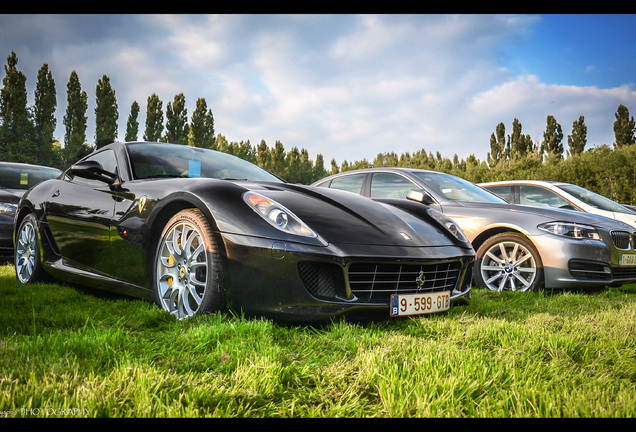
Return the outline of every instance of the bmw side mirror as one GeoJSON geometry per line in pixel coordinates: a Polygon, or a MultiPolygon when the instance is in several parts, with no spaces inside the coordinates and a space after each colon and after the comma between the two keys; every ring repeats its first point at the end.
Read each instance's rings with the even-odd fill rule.
{"type": "Polygon", "coordinates": [[[70,167],[70,171],[73,175],[84,178],[98,180],[106,183],[110,185],[114,184],[118,179],[116,174],[105,170],[99,162],[92,160],[78,162],[70,167]]]}
{"type": "Polygon", "coordinates": [[[429,193],[422,189],[412,189],[407,194],[407,199],[418,202],[423,204],[428,205],[434,204],[434,200],[429,193]]]}

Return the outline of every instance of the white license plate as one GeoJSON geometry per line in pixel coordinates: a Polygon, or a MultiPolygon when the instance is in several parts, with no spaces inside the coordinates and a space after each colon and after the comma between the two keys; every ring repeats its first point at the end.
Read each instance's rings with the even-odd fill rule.
{"type": "Polygon", "coordinates": [[[619,265],[624,266],[632,266],[636,265],[636,254],[621,254],[620,256],[619,265]]]}
{"type": "Polygon", "coordinates": [[[427,314],[447,311],[450,307],[450,291],[445,291],[441,292],[420,294],[395,294],[391,296],[390,315],[394,317],[401,316],[427,314]]]}

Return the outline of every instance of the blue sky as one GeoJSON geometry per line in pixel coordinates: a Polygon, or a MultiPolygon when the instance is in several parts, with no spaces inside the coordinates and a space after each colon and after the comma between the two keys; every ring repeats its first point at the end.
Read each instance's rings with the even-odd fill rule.
{"type": "Polygon", "coordinates": [[[134,15],[0,15],[0,53],[3,65],[13,49],[19,58],[18,67],[26,76],[31,104],[38,69],[47,62],[57,84],[57,137],[63,141],[67,81],[74,69],[89,99],[87,141],[94,142],[94,110],[95,86],[103,74],[109,76],[119,104],[119,139],[124,139],[125,123],[133,100],[141,105],[140,125],[143,132],[147,97],[156,92],[165,107],[179,92],[185,95],[190,116],[198,98],[203,97],[214,114],[216,131],[231,141],[249,141],[255,146],[263,139],[272,147],[278,139],[287,148],[306,148],[313,160],[319,152],[328,161],[372,159],[380,152],[440,152],[442,156],[466,158],[471,153],[484,161],[488,152],[490,136],[501,121],[509,134],[515,117],[522,123],[523,132],[540,142],[548,115],[553,115],[563,128],[565,149],[573,122],[583,115],[588,128],[588,147],[613,143],[614,114],[620,103],[636,113],[636,15],[505,15],[501,14],[419,15],[355,15],[349,14],[289,15],[134,15]]]}

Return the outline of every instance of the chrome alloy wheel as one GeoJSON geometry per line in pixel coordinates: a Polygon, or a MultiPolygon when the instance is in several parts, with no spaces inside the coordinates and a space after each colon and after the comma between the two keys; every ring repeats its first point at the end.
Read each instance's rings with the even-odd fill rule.
{"type": "Polygon", "coordinates": [[[16,239],[15,260],[16,275],[19,281],[23,283],[27,283],[32,281],[38,265],[37,259],[38,249],[37,229],[31,220],[25,220],[21,225],[16,239]]]}
{"type": "Polygon", "coordinates": [[[195,314],[201,305],[206,288],[206,279],[208,263],[206,248],[201,232],[190,222],[181,220],[170,228],[161,239],[157,258],[156,277],[159,298],[162,307],[180,319],[191,317],[195,314]]]}
{"type": "Polygon", "coordinates": [[[504,241],[494,244],[485,251],[480,270],[482,279],[488,289],[498,291],[508,290],[517,291],[527,291],[532,289],[534,281],[537,276],[537,262],[530,250],[523,245],[514,241],[504,241]]]}

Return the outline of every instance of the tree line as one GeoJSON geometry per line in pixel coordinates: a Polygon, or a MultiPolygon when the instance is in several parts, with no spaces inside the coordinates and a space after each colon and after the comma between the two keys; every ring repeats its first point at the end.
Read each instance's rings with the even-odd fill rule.
{"type": "MultiPolygon", "coordinates": [[[[349,162],[345,159],[339,166],[333,158],[328,170],[320,153],[313,162],[307,150],[294,147],[287,151],[278,139],[271,148],[263,139],[255,146],[248,141],[230,142],[221,134],[215,135],[213,114],[204,98],[198,98],[189,122],[184,93],[177,94],[166,106],[164,116],[163,101],[154,93],[146,100],[146,119],[142,137],[144,141],[162,141],[213,149],[233,154],[260,166],[293,183],[309,184],[327,175],[358,168],[396,166],[429,169],[453,174],[473,182],[480,182],[510,179],[541,179],[571,182],[623,203],[636,203],[636,168],[635,123],[626,106],[620,104],[615,114],[613,147],[604,144],[585,150],[587,143],[587,127],[582,115],[573,122],[565,150],[562,126],[548,114],[542,140],[532,140],[529,134],[523,134],[520,120],[514,118],[511,134],[506,134],[506,126],[499,122],[490,138],[490,151],[482,162],[472,154],[467,159],[450,158],[422,150],[397,154],[393,152],[379,153],[372,162],[366,159],[349,162]]],[[[55,137],[57,97],[54,80],[46,62],[38,71],[33,107],[27,107],[26,75],[17,69],[18,58],[14,51],[7,58],[0,98],[0,160],[31,163],[56,167],[63,169],[94,150],[117,140],[119,115],[116,94],[107,75],[98,80],[95,90],[95,135],[93,144],[88,144],[86,135],[88,96],[82,88],[76,71],[71,72],[67,85],[67,108],[63,119],[65,130],[63,144],[55,137]]],[[[133,100],[126,123],[125,141],[138,141],[140,132],[138,117],[141,107],[133,100]]]]}

